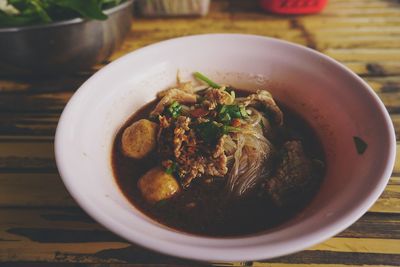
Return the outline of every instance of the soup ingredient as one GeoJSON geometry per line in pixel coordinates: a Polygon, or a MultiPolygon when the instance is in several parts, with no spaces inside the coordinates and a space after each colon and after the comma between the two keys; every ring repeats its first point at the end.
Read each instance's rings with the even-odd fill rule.
{"type": "MultiPolygon", "coordinates": [[[[233,165],[227,177],[227,182],[226,187],[228,194],[237,197],[243,197],[249,193],[267,177],[272,167],[272,162],[275,150],[272,144],[264,137],[262,128],[258,122],[254,126],[250,124],[244,125],[239,132],[228,136],[229,142],[226,142],[227,146],[225,150],[228,151],[233,151],[233,155],[228,152],[229,161],[233,161],[233,165]]],[[[255,115],[253,111],[253,116],[255,115]]]]}
{"type": "Polygon", "coordinates": [[[137,184],[140,191],[142,195],[148,202],[152,203],[156,203],[163,200],[170,198],[180,191],[180,187],[178,183],[172,175],[167,173],[160,167],[156,167],[150,170],[139,179],[137,184]]]}
{"type": "Polygon", "coordinates": [[[218,132],[220,128],[212,122],[198,122],[187,116],[180,116],[175,119],[167,114],[159,116],[160,124],[160,131],[158,135],[158,150],[162,165],[166,168],[170,167],[172,163],[176,163],[176,173],[184,187],[188,187],[192,180],[203,175],[208,175],[222,177],[227,173],[226,157],[223,151],[223,143],[224,141],[218,132]],[[213,142],[208,143],[208,140],[203,139],[201,135],[206,135],[206,137],[213,138],[213,142]]]}
{"type": "Polygon", "coordinates": [[[21,26],[45,23],[77,17],[81,17],[91,19],[103,20],[107,19],[107,15],[104,14],[102,10],[120,4],[123,0],[0,0],[0,26],[21,26]]]}
{"type": "Polygon", "coordinates": [[[268,179],[265,186],[268,193],[274,202],[279,206],[293,206],[316,187],[322,174],[322,164],[317,161],[312,161],[305,155],[301,141],[288,141],[283,146],[281,153],[282,156],[275,173],[275,175],[268,179]]]}
{"type": "Polygon", "coordinates": [[[187,92],[181,89],[177,88],[173,88],[160,92],[156,97],[161,98],[154,110],[151,112],[150,116],[156,116],[161,114],[165,109],[167,107],[175,102],[183,104],[195,104],[197,100],[197,95],[190,92],[187,92]]]}
{"type": "Polygon", "coordinates": [[[278,126],[282,126],[283,122],[283,114],[282,112],[274,100],[272,96],[268,91],[264,90],[258,90],[256,94],[252,94],[247,97],[243,100],[242,101],[244,106],[251,106],[265,111],[267,116],[270,115],[275,122],[278,126]]]}
{"type": "Polygon", "coordinates": [[[194,77],[204,82],[210,86],[210,87],[215,88],[220,88],[223,87],[211,80],[207,77],[206,76],[199,72],[195,72],[193,75],[194,75],[194,77]]]}
{"type": "MultiPolygon", "coordinates": [[[[322,179],[324,170],[324,156],[317,137],[304,121],[287,109],[281,109],[267,90],[259,90],[251,93],[215,83],[203,75],[196,73],[196,77],[210,86],[198,86],[194,83],[178,81],[176,86],[158,93],[155,101],[142,108],[118,133],[115,144],[119,145],[120,141],[132,122],[147,117],[158,127],[153,136],[156,144],[150,155],[142,159],[132,159],[125,156],[119,148],[113,156],[114,169],[121,188],[131,201],[146,214],[160,222],[183,231],[214,236],[227,236],[249,234],[268,229],[288,219],[307,204],[316,191],[322,179]]],[[[142,145],[145,134],[137,134],[136,143],[142,145]]]]}
{"type": "Polygon", "coordinates": [[[353,136],[353,140],[358,154],[360,155],[364,154],[364,153],[366,150],[368,146],[368,144],[361,138],[357,136],[353,136]]]}
{"type": "Polygon", "coordinates": [[[124,130],[121,141],[121,145],[123,153],[127,156],[137,159],[141,159],[147,156],[156,148],[157,138],[158,125],[157,124],[146,119],[142,119],[136,122],[135,122],[124,130]]]}

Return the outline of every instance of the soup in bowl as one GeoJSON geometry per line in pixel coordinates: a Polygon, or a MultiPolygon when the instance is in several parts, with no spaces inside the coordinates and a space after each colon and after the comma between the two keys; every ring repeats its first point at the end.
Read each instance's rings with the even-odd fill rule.
{"type": "Polygon", "coordinates": [[[95,74],[74,95],[63,112],[56,134],[55,149],[57,165],[66,187],[79,204],[96,220],[115,233],[132,242],[168,254],[198,260],[228,261],[265,259],[299,251],[327,239],[348,227],[367,211],[383,191],[393,168],[395,152],[395,137],[390,118],[381,102],[370,87],[353,73],[332,59],[304,47],[273,39],[247,35],[217,34],[179,38],[146,47],[118,59],[95,74]]]}

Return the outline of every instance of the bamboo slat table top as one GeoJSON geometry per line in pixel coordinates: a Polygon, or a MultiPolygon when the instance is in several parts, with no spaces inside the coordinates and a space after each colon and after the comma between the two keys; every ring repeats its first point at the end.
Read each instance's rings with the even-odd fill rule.
{"type": "MultiPolygon", "coordinates": [[[[89,218],[77,205],[67,192],[60,179],[55,164],[53,150],[54,134],[58,119],[67,101],[82,82],[103,65],[94,67],[93,72],[81,73],[52,79],[8,77],[0,74],[0,266],[53,266],[57,263],[62,266],[126,266],[130,265],[187,266],[208,265],[162,255],[131,244],[114,235],[89,218]]],[[[213,0],[209,16],[202,18],[153,19],[135,18],[128,37],[122,48],[111,57],[110,61],[138,48],[162,40],[185,35],[220,32],[248,33],[274,37],[308,46],[324,53],[343,63],[367,81],[383,101],[391,115],[398,138],[400,131],[400,2],[395,0],[331,0],[322,14],[308,16],[292,16],[284,17],[268,15],[259,11],[255,0],[213,0]]],[[[373,207],[358,221],[348,229],[323,243],[296,254],[270,260],[253,262],[211,263],[220,266],[376,266],[400,266],[400,161],[397,160],[391,179],[385,191],[373,207]]]]}

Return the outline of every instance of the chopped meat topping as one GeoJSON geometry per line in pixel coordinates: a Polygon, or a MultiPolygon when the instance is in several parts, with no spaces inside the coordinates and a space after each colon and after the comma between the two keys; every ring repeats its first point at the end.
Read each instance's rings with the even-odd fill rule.
{"type": "MultiPolygon", "coordinates": [[[[162,165],[167,168],[171,167],[171,162],[176,162],[179,167],[177,171],[178,175],[181,179],[183,186],[188,187],[192,180],[203,175],[207,175],[223,177],[228,172],[227,163],[227,158],[224,152],[224,140],[222,136],[214,147],[204,142],[199,143],[196,133],[191,126],[193,122],[190,117],[180,116],[176,120],[169,123],[160,123],[161,127],[161,133],[159,136],[159,151],[162,156],[162,165]],[[172,147],[170,145],[172,140],[172,147]],[[172,148],[173,153],[170,152],[172,148]]],[[[159,116],[160,120],[166,120],[164,116],[159,116]]]]}
{"type": "Polygon", "coordinates": [[[160,127],[164,128],[168,128],[170,125],[170,123],[171,119],[166,117],[167,116],[160,115],[159,117],[160,127]]]}
{"type": "Polygon", "coordinates": [[[219,105],[228,104],[232,104],[234,99],[233,98],[229,93],[222,89],[208,89],[205,95],[205,99],[206,99],[203,103],[204,106],[209,110],[213,110],[219,105]]]}
{"type": "Polygon", "coordinates": [[[252,94],[245,98],[243,102],[244,106],[260,106],[260,105],[265,108],[268,112],[272,113],[274,120],[275,121],[277,125],[282,126],[283,122],[283,114],[282,112],[272,97],[272,96],[268,91],[264,90],[258,90],[256,94],[252,94]]]}

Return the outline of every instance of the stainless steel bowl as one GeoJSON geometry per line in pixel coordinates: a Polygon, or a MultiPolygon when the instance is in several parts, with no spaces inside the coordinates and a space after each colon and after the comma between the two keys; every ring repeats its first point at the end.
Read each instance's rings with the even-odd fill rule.
{"type": "Polygon", "coordinates": [[[133,0],[129,0],[104,12],[108,15],[108,19],[103,21],[93,20],[87,20],[79,18],[47,24],[39,25],[18,27],[0,28],[0,74],[43,74],[66,73],[74,72],[88,69],[95,64],[103,61],[113,53],[121,44],[130,29],[132,20],[132,8],[133,0]]]}

